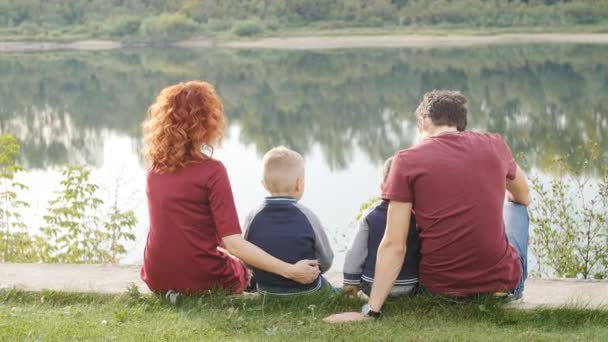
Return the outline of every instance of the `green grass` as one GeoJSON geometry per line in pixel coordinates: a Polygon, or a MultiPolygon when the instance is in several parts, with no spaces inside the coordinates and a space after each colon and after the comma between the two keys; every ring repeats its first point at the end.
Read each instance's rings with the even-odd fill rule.
{"type": "Polygon", "coordinates": [[[35,340],[54,341],[77,340],[258,340],[298,341],[311,340],[321,341],[454,340],[476,341],[501,340],[509,341],[568,340],[582,339],[587,341],[608,339],[608,311],[565,309],[523,311],[506,308],[496,301],[481,299],[465,304],[452,304],[429,298],[408,298],[387,304],[384,317],[378,320],[336,326],[323,323],[321,319],[328,314],[348,310],[358,310],[361,302],[339,295],[333,297],[321,296],[283,300],[246,296],[227,297],[217,294],[194,297],[180,297],[174,306],[153,295],[142,295],[132,290],[122,295],[77,294],[44,291],[34,293],[9,290],[0,292],[0,340],[35,340]]]}

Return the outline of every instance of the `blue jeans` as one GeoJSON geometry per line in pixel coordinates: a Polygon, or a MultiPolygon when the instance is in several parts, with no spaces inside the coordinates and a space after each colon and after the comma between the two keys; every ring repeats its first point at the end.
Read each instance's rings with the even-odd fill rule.
{"type": "Polygon", "coordinates": [[[521,298],[523,294],[525,281],[527,278],[527,262],[529,235],[529,216],[527,208],[523,205],[507,201],[504,206],[503,213],[503,217],[505,225],[507,237],[509,242],[517,251],[520,257],[522,272],[522,276],[517,286],[513,291],[514,298],[521,298]]]}

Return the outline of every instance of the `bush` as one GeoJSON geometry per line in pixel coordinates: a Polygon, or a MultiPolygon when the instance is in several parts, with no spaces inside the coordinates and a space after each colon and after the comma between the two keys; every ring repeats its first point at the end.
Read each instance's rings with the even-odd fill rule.
{"type": "Polygon", "coordinates": [[[47,215],[43,217],[48,225],[42,228],[43,237],[46,244],[41,255],[44,262],[73,263],[117,263],[120,256],[127,251],[121,241],[132,241],[136,238],[132,232],[137,222],[133,212],[120,210],[116,198],[106,217],[99,216],[99,211],[104,203],[97,195],[98,185],[91,182],[91,170],[86,166],[73,166],[67,165],[62,172],[64,178],[61,183],[62,189],[56,193],[56,197],[50,200],[47,215]]]}
{"type": "Polygon", "coordinates": [[[135,34],[139,31],[141,24],[141,20],[134,16],[121,16],[117,17],[113,17],[108,20],[103,24],[102,29],[105,32],[114,37],[121,37],[129,35],[135,34]]]}
{"type": "Polygon", "coordinates": [[[555,171],[559,176],[544,183],[537,177],[531,177],[534,202],[530,209],[533,238],[532,250],[538,259],[538,274],[570,278],[601,279],[608,277],[608,170],[598,177],[587,176],[589,162],[585,161],[578,172],[567,166],[562,158],[556,161],[555,171]]]}
{"type": "Polygon", "coordinates": [[[263,33],[264,29],[262,25],[261,25],[259,21],[245,21],[237,24],[232,32],[238,36],[254,36],[263,33]]]}
{"type": "Polygon", "coordinates": [[[181,37],[189,35],[197,31],[200,27],[194,21],[183,14],[179,13],[167,14],[169,13],[163,13],[163,14],[145,19],[140,28],[141,35],[157,38],[181,37]]]}
{"type": "Polygon", "coordinates": [[[213,20],[209,20],[205,26],[209,31],[215,32],[219,32],[230,31],[232,28],[232,22],[225,20],[217,20],[211,19],[213,20]]]}
{"type": "Polygon", "coordinates": [[[600,13],[596,13],[595,9],[589,4],[581,3],[569,3],[563,5],[564,7],[563,11],[565,16],[570,19],[573,23],[578,24],[589,24],[597,22],[599,18],[600,13]]]}
{"type": "Polygon", "coordinates": [[[15,163],[20,152],[20,147],[15,138],[9,134],[0,135],[0,262],[30,262],[34,261],[36,253],[35,253],[32,241],[28,233],[27,228],[22,219],[21,211],[30,206],[27,202],[20,200],[17,192],[28,188],[15,180],[15,175],[24,169],[15,163]]]}

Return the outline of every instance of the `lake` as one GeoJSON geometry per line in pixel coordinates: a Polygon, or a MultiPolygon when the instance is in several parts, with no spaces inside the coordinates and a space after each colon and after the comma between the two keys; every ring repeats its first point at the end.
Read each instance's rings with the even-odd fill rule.
{"type": "MultiPolygon", "coordinates": [[[[70,163],[92,165],[94,180],[102,186],[100,194],[106,202],[118,201],[123,208],[136,210],[138,221],[135,243],[129,244],[123,263],[141,263],[147,228],[144,162],[140,152],[142,148],[141,125],[148,107],[162,88],[179,81],[202,79],[213,83],[224,100],[229,123],[226,140],[213,156],[225,162],[230,176],[239,214],[242,218],[263,199],[265,193],[260,183],[262,155],[273,146],[286,145],[302,153],[306,160],[306,190],[302,202],[318,214],[331,237],[337,256],[333,269],[341,270],[344,251],[354,231],[353,222],[361,204],[379,193],[382,162],[397,150],[411,146],[416,140],[416,122],[413,113],[423,93],[437,88],[460,89],[469,99],[469,129],[502,133],[523,167],[547,179],[552,177],[551,160],[562,155],[575,169],[588,155],[577,148],[596,142],[604,158],[608,152],[608,46],[550,44],[430,49],[359,49],[324,51],[147,49],[94,52],[57,52],[0,54],[0,133],[12,133],[22,145],[21,163],[29,170],[18,177],[31,188],[20,194],[32,204],[26,213],[25,222],[33,232],[40,227],[48,200],[59,186],[61,166],[70,163]]],[[[606,166],[598,162],[589,169],[592,174],[606,166]]]]}

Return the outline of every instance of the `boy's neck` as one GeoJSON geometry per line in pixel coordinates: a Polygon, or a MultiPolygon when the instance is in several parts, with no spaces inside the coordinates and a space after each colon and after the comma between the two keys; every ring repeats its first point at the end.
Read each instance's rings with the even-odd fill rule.
{"type": "Polygon", "coordinates": [[[270,193],[270,197],[287,197],[292,198],[297,200],[297,194],[290,192],[283,192],[279,193],[270,193]]]}

